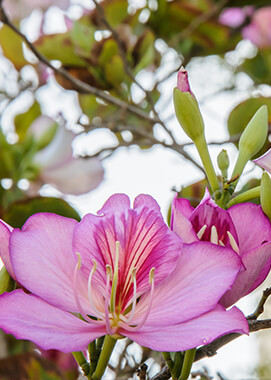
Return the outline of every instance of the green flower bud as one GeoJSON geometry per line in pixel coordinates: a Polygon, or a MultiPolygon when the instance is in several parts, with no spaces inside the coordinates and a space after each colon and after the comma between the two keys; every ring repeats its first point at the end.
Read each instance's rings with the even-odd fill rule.
{"type": "Polygon", "coordinates": [[[14,286],[14,281],[9,274],[4,266],[3,266],[0,271],[0,294],[5,293],[3,292],[8,292],[12,290],[13,290],[14,286]]]}
{"type": "Polygon", "coordinates": [[[262,176],[260,194],[261,204],[263,211],[267,216],[271,221],[271,196],[270,198],[271,190],[271,179],[268,173],[266,172],[264,172],[262,176]]]}
{"type": "MultiPolygon", "coordinates": [[[[233,172],[232,177],[233,178],[238,175],[240,177],[247,162],[261,149],[265,142],[267,137],[268,129],[268,110],[266,105],[262,105],[256,112],[252,118],[249,122],[242,134],[239,141],[239,153],[237,161],[233,172]]],[[[238,180],[234,183],[236,184],[238,180]]]]}
{"type": "Polygon", "coordinates": [[[227,174],[229,166],[229,158],[226,150],[224,149],[222,149],[222,150],[219,154],[217,158],[217,160],[218,166],[221,171],[223,178],[225,179],[227,178],[227,174]]]}

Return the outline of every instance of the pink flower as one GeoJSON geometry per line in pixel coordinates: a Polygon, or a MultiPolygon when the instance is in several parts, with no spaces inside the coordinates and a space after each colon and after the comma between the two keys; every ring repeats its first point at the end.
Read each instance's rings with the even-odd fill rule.
{"type": "Polygon", "coordinates": [[[187,72],[182,66],[178,73],[177,78],[177,88],[182,92],[188,92],[194,97],[193,91],[192,93],[189,83],[188,77],[188,73],[187,72]]]}
{"type": "Polygon", "coordinates": [[[67,9],[70,3],[70,0],[4,0],[3,4],[4,8],[7,12],[10,17],[17,20],[27,17],[31,14],[34,9],[40,9],[45,11],[51,6],[56,6],[62,9],[67,9]]]}
{"type": "Polygon", "coordinates": [[[223,210],[214,203],[207,189],[204,197],[199,205],[194,209],[187,199],[174,199],[172,207],[172,218],[171,225],[173,230],[182,238],[185,243],[192,243],[202,241],[209,241],[215,245],[218,245],[229,249],[241,258],[243,263],[243,267],[236,279],[231,289],[227,291],[220,301],[223,306],[228,307],[232,305],[242,297],[250,293],[262,283],[269,272],[271,265],[271,225],[268,219],[264,214],[260,206],[251,203],[239,204],[231,207],[227,210],[223,210]]]}
{"type": "Polygon", "coordinates": [[[80,222],[52,214],[42,213],[31,216],[21,230],[15,228],[11,233],[6,225],[0,222],[2,257],[10,256],[10,261],[17,279],[31,294],[18,290],[0,295],[0,326],[5,332],[14,334],[17,338],[31,340],[44,349],[56,349],[66,352],[83,350],[94,339],[107,334],[117,337],[126,336],[138,343],[156,350],[175,351],[184,350],[207,343],[222,335],[231,332],[248,333],[248,325],[242,313],[235,307],[228,311],[216,303],[232,285],[240,268],[240,259],[232,250],[205,242],[183,245],[181,239],[167,227],[162,218],[159,207],[154,199],[146,195],[137,196],[131,209],[129,198],[123,194],[117,194],[109,198],[97,216],[88,213],[80,222]],[[80,313],[83,319],[77,318],[80,313]]]}
{"type": "Polygon", "coordinates": [[[253,43],[260,48],[267,48],[271,46],[271,6],[265,7],[259,9],[255,11],[252,18],[252,22],[247,26],[243,28],[242,33],[243,37],[250,40],[253,43]]]}
{"type": "Polygon", "coordinates": [[[234,28],[238,28],[240,26],[245,22],[247,17],[252,15],[254,10],[255,9],[251,6],[247,6],[243,8],[237,7],[232,7],[224,9],[221,13],[219,17],[219,22],[224,25],[234,28]]]}
{"type": "Polygon", "coordinates": [[[271,174],[271,147],[267,152],[258,158],[252,161],[267,171],[271,174]]]}
{"type": "MultiPolygon", "coordinates": [[[[77,195],[86,193],[94,189],[99,185],[103,178],[104,170],[100,161],[98,158],[85,159],[83,158],[77,158],[73,157],[72,142],[75,136],[72,132],[68,130],[63,126],[58,126],[56,134],[50,144],[38,152],[34,157],[34,163],[40,167],[40,173],[39,178],[41,182],[51,184],[63,193],[77,195]]],[[[38,139],[52,124],[53,120],[46,116],[40,116],[31,124],[30,129],[31,133],[38,139]]]]}

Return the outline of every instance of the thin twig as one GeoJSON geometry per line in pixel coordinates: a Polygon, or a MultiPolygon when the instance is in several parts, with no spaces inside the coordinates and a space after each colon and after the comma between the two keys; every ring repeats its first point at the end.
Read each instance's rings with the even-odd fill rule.
{"type": "Polygon", "coordinates": [[[259,303],[256,309],[253,314],[250,315],[246,318],[249,320],[256,320],[264,311],[264,306],[268,298],[271,294],[271,286],[263,291],[263,294],[259,303]]]}

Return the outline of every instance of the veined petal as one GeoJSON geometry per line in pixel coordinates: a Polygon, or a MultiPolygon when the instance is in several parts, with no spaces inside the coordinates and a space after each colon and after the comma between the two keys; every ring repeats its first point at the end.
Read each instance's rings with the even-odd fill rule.
{"type": "Polygon", "coordinates": [[[187,201],[186,199],[176,199],[176,197],[172,204],[171,223],[171,228],[177,235],[181,237],[184,242],[188,244],[199,240],[191,222],[189,220],[185,215],[186,214],[182,207],[185,203],[188,207],[186,200],[187,201]]]}
{"type": "Polygon", "coordinates": [[[266,170],[270,173],[271,173],[271,149],[269,149],[265,154],[254,160],[252,161],[261,167],[266,170]]]}
{"type": "Polygon", "coordinates": [[[110,197],[104,204],[102,208],[97,212],[98,215],[102,215],[111,214],[117,212],[123,212],[124,210],[128,210],[130,207],[130,201],[129,197],[125,194],[115,194],[110,197]]]}
{"type": "Polygon", "coordinates": [[[39,213],[30,217],[21,230],[13,230],[10,240],[10,249],[11,263],[17,279],[25,288],[39,296],[51,304],[66,310],[77,312],[77,307],[74,299],[73,286],[73,275],[77,260],[76,256],[72,251],[72,239],[74,229],[77,223],[75,220],[48,213],[39,213]]]}
{"type": "Polygon", "coordinates": [[[21,290],[16,290],[10,293],[5,293],[0,296],[0,327],[7,333],[13,334],[18,339],[26,339],[32,341],[45,350],[54,349],[65,352],[79,351],[85,349],[88,344],[95,339],[106,334],[105,327],[102,325],[86,323],[73,315],[51,305],[32,294],[26,294],[21,290]]]}
{"type": "MultiPolygon", "coordinates": [[[[115,265],[116,249],[116,242],[119,241],[119,252],[118,297],[122,298],[123,307],[131,299],[133,292],[132,270],[136,269],[137,291],[139,295],[149,288],[149,273],[152,267],[155,267],[155,274],[156,282],[158,283],[168,276],[174,268],[179,255],[181,251],[182,243],[180,238],[168,228],[163,219],[157,204],[151,197],[143,195],[138,197],[135,201],[135,209],[127,209],[127,205],[125,200],[123,208],[120,201],[117,202],[118,212],[113,214],[110,210],[106,209],[106,213],[102,216],[97,216],[89,214],[85,216],[75,229],[74,238],[74,251],[79,252],[82,258],[82,271],[88,276],[93,260],[97,261],[97,270],[93,277],[93,284],[98,287],[104,290],[105,279],[106,275],[105,270],[105,266],[110,265],[113,269],[115,265]]],[[[117,207],[114,202],[113,208],[117,207]]]]}
{"type": "MultiPolygon", "coordinates": [[[[155,287],[152,303],[152,307],[146,322],[146,326],[167,326],[186,321],[196,317],[214,308],[224,293],[229,290],[235,279],[242,265],[239,256],[232,250],[206,242],[197,242],[199,243],[184,244],[181,255],[173,272],[166,280],[155,287]]],[[[140,300],[136,308],[136,317],[134,321],[136,324],[147,308],[150,301],[150,294],[145,294],[140,300]]]]}
{"type": "Polygon", "coordinates": [[[12,229],[9,225],[1,220],[0,221],[0,239],[1,243],[0,248],[0,256],[7,270],[11,276],[16,280],[15,276],[14,271],[11,264],[10,258],[9,245],[9,241],[12,229]]]}
{"type": "MultiPolygon", "coordinates": [[[[222,306],[217,306],[212,310],[198,317],[179,324],[164,326],[160,326],[153,327],[144,325],[141,330],[133,331],[124,331],[122,335],[125,335],[139,344],[158,351],[182,351],[186,350],[210,343],[217,338],[223,335],[234,332],[244,334],[248,334],[249,331],[247,322],[241,311],[235,307],[227,311],[222,306]]],[[[168,315],[168,319],[170,320],[172,316],[169,310],[168,315]]]]}
{"type": "Polygon", "coordinates": [[[256,205],[251,203],[244,203],[242,204],[234,205],[227,210],[233,220],[238,237],[240,252],[241,257],[245,252],[250,251],[254,248],[261,245],[266,242],[271,240],[271,224],[268,218],[263,213],[260,205],[256,205]]]}
{"type": "Polygon", "coordinates": [[[234,283],[232,287],[222,298],[220,302],[224,307],[228,307],[232,305],[242,297],[243,297],[251,292],[261,284],[269,273],[271,265],[271,243],[267,243],[265,244],[245,253],[242,257],[245,269],[240,272],[234,283]]]}

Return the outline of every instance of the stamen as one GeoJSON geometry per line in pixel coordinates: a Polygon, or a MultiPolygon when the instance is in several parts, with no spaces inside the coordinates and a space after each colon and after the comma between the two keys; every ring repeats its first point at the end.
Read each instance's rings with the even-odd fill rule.
{"type": "Polygon", "coordinates": [[[150,302],[149,303],[146,311],[144,316],[142,320],[138,325],[134,326],[125,326],[125,329],[132,331],[135,331],[141,328],[145,323],[148,317],[151,310],[153,300],[154,286],[154,273],[155,269],[154,267],[150,270],[149,275],[149,282],[151,286],[150,302]]]}
{"type": "Polygon", "coordinates": [[[106,328],[109,335],[113,335],[113,332],[110,325],[109,310],[109,292],[110,282],[112,275],[112,269],[110,265],[106,265],[106,273],[107,279],[106,283],[105,296],[105,318],[106,328]]]}
{"type": "Polygon", "coordinates": [[[219,245],[225,247],[225,245],[220,239],[219,241],[219,245]]]}
{"type": "Polygon", "coordinates": [[[133,298],[132,307],[129,318],[128,317],[127,323],[131,323],[134,317],[136,304],[137,298],[137,293],[136,276],[136,268],[133,268],[132,271],[131,278],[133,282],[134,287],[133,290],[133,298]]]}
{"type": "Polygon", "coordinates": [[[112,314],[115,314],[116,298],[117,289],[118,281],[119,263],[119,245],[120,245],[119,241],[116,241],[116,250],[114,266],[114,271],[112,283],[111,294],[110,310],[112,314]]]}
{"type": "Polygon", "coordinates": [[[211,228],[211,235],[210,242],[214,244],[218,245],[218,235],[217,228],[213,225],[211,228]]]}
{"type": "Polygon", "coordinates": [[[239,248],[232,234],[228,231],[227,230],[227,234],[229,238],[232,249],[239,254],[239,248]]]}
{"type": "Polygon", "coordinates": [[[80,270],[81,266],[81,255],[78,253],[76,253],[78,259],[77,262],[74,272],[73,283],[74,296],[76,304],[80,313],[85,320],[92,323],[95,321],[89,317],[88,316],[85,312],[81,304],[79,296],[77,291],[76,290],[78,283],[78,270],[80,270]]]}
{"type": "Polygon", "coordinates": [[[88,279],[88,298],[92,308],[95,313],[95,316],[99,318],[104,318],[104,313],[102,313],[98,310],[94,304],[92,296],[91,285],[91,281],[94,274],[97,268],[97,261],[93,259],[93,266],[88,279]]]}
{"type": "Polygon", "coordinates": [[[199,239],[200,240],[201,240],[204,234],[207,227],[207,225],[203,225],[199,231],[198,230],[197,236],[199,239]]]}

